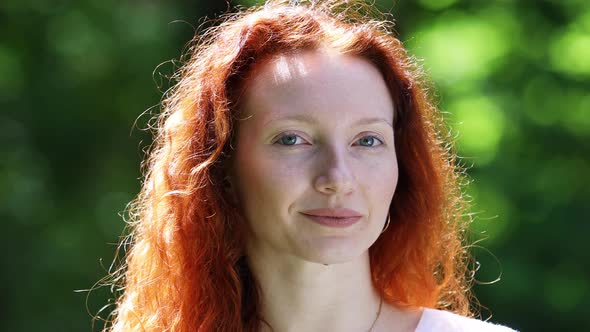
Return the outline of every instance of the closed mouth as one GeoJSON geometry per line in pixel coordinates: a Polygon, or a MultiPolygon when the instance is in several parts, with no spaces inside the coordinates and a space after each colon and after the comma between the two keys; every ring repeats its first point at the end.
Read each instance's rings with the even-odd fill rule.
{"type": "Polygon", "coordinates": [[[362,214],[354,210],[345,208],[321,208],[317,209],[314,209],[301,212],[302,214],[310,216],[324,217],[337,219],[350,218],[362,217],[362,214]]]}

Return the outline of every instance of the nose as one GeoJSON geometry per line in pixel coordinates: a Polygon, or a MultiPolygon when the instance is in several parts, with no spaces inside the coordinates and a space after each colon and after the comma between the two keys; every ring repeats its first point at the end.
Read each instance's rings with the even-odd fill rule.
{"type": "Polygon", "coordinates": [[[314,186],[316,190],[324,194],[331,195],[337,194],[344,195],[351,193],[354,189],[354,175],[350,166],[346,160],[346,152],[334,148],[326,149],[322,153],[322,157],[318,161],[319,165],[318,169],[318,173],[314,181],[314,186]]]}

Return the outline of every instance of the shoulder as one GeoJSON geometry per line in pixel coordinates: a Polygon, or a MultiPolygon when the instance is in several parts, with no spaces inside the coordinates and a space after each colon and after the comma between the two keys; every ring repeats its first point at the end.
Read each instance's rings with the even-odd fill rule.
{"type": "Polygon", "coordinates": [[[418,332],[429,332],[433,331],[442,332],[469,332],[473,331],[482,332],[515,332],[515,330],[507,327],[471,318],[466,317],[446,311],[427,308],[424,308],[423,314],[415,331],[418,332]]]}

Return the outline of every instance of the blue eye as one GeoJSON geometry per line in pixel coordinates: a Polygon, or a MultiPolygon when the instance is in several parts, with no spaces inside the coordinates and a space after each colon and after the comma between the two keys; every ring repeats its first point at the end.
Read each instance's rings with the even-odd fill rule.
{"type": "Polygon", "coordinates": [[[301,137],[295,134],[285,134],[278,138],[275,142],[275,144],[285,145],[289,146],[301,144],[302,139],[301,138],[301,137]]]}
{"type": "Polygon", "coordinates": [[[377,146],[383,144],[383,142],[374,136],[370,135],[368,135],[361,138],[357,141],[358,145],[365,147],[372,147],[377,146]]]}
{"type": "MultiPolygon", "coordinates": [[[[299,145],[307,143],[302,137],[296,134],[291,133],[287,133],[280,136],[275,140],[273,144],[288,146],[292,146],[299,145]]],[[[376,137],[372,135],[367,135],[362,137],[356,141],[354,145],[358,145],[364,147],[375,147],[383,144],[383,141],[376,137]]]]}

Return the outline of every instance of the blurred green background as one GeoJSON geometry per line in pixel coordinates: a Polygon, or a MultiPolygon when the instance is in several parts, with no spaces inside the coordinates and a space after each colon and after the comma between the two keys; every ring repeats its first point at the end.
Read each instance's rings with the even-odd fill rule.
{"type": "MultiPolygon", "coordinates": [[[[91,315],[110,302],[108,288],[87,293],[74,291],[89,288],[105,275],[124,224],[119,214],[139,190],[139,164],[151,136],[135,127],[143,127],[150,115],[138,116],[158,103],[173,67],[168,60],[176,59],[205,16],[215,17],[228,9],[225,1],[103,0],[74,1],[1,0],[0,9],[0,213],[3,223],[0,323],[1,331],[91,331],[91,315]]],[[[473,225],[474,239],[486,238],[474,252],[481,266],[475,277],[482,283],[474,287],[480,301],[487,309],[481,314],[523,331],[589,331],[590,263],[590,208],[590,1],[586,0],[462,0],[377,1],[377,6],[395,17],[400,38],[419,59],[433,80],[439,104],[457,133],[459,151],[473,181],[469,189],[477,219],[473,225]],[[500,282],[485,285],[501,276],[500,282]]]]}

